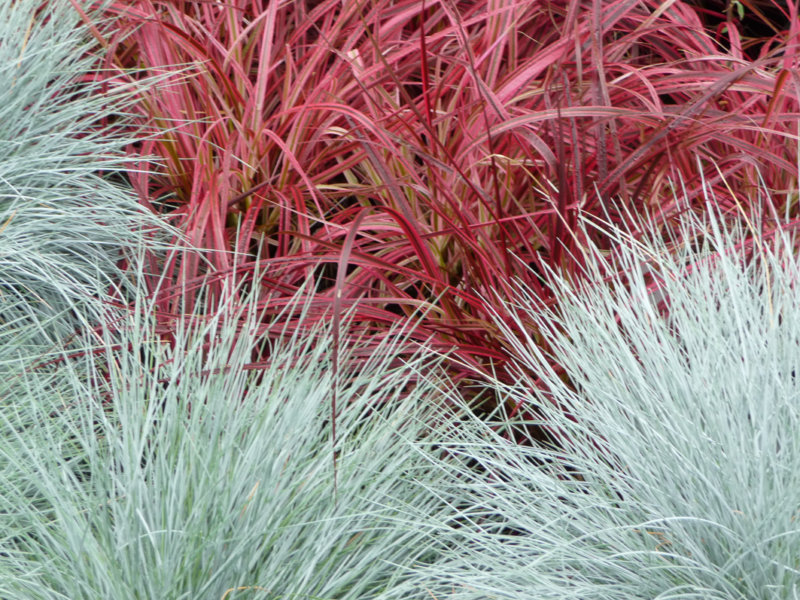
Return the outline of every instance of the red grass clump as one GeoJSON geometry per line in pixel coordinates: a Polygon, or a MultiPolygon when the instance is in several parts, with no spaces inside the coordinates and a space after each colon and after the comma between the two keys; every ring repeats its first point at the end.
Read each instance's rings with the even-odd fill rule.
{"type": "Polygon", "coordinates": [[[137,112],[156,135],[129,149],[140,171],[130,175],[143,203],[179,222],[193,244],[208,248],[206,266],[188,253],[161,266],[175,286],[158,292],[164,314],[177,311],[204,275],[221,280],[248,272],[260,246],[266,276],[258,281],[271,296],[264,327],[305,281],[315,297],[307,326],[334,307],[337,315],[357,302],[355,327],[378,342],[391,325],[426,311],[414,336],[433,336],[435,348],[453,352],[452,372],[455,380],[479,378],[494,369],[504,378],[509,349],[491,320],[515,277],[529,285],[544,303],[553,300],[541,276],[546,267],[574,273],[580,269],[571,254],[586,241],[576,225],[579,213],[605,214],[620,224],[625,212],[612,209],[612,200],[634,214],[653,213],[667,225],[675,212],[675,192],[703,211],[705,185],[723,210],[742,208],[763,216],[767,227],[777,215],[796,214],[800,83],[797,4],[789,0],[783,4],[787,27],[760,41],[757,57],[734,10],[718,14],[717,28],[708,27],[708,10],[682,2],[574,0],[563,1],[341,0],[279,2],[264,0],[124,0],[109,6],[108,13],[120,18],[114,35],[103,40],[116,66],[140,69],[142,74],[174,73],[160,88],[142,95],[137,112]],[[222,251],[234,249],[248,257],[236,264],[222,251]],[[156,174],[147,158],[157,156],[156,174]]]}

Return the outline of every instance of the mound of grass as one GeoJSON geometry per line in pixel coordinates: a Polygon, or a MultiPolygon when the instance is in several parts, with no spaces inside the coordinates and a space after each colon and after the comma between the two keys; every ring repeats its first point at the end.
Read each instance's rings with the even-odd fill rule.
{"type": "Polygon", "coordinates": [[[0,348],[0,361],[11,360],[31,344],[45,347],[84,326],[87,314],[110,295],[106,288],[120,289],[127,282],[119,262],[134,249],[156,245],[155,232],[177,234],[141,208],[134,192],[107,175],[122,170],[126,164],[124,148],[136,139],[136,131],[125,112],[135,94],[158,79],[115,85],[108,72],[99,75],[100,59],[86,29],[78,26],[77,13],[68,2],[49,3],[45,10],[38,1],[21,0],[0,5],[0,199],[0,348]]]}
{"type": "MultiPolygon", "coordinates": [[[[409,375],[426,369],[430,359],[424,351],[406,363],[390,365],[403,332],[386,338],[383,349],[356,369],[346,367],[359,342],[340,352],[338,375],[331,368],[331,335],[321,326],[311,335],[270,341],[258,333],[256,309],[246,316],[229,304],[181,325],[172,344],[159,343],[151,304],[142,301],[113,332],[98,341],[88,336],[82,353],[65,359],[53,373],[38,370],[0,385],[4,406],[0,419],[0,532],[0,596],[12,598],[324,598],[329,599],[395,597],[410,565],[430,559],[426,528],[407,520],[409,507],[435,513],[444,507],[428,489],[432,471],[418,464],[416,450],[406,439],[421,439],[440,395],[432,381],[408,388],[409,375]],[[250,363],[251,348],[269,345],[270,363],[255,370],[250,363]],[[330,398],[335,387],[339,404],[336,439],[332,445],[330,398]]],[[[252,293],[244,307],[254,307],[259,297],[252,293]]]]}
{"type": "Polygon", "coordinates": [[[728,225],[710,206],[706,218],[684,217],[679,236],[670,245],[654,231],[643,242],[612,228],[618,273],[603,267],[607,262],[595,247],[584,253],[591,286],[551,275],[561,308],[540,310],[527,289],[520,288],[516,307],[546,331],[552,357],[530,339],[519,339],[503,324],[515,351],[518,384],[499,386],[513,405],[523,402],[536,407],[540,418],[533,423],[502,416],[490,425],[470,418],[441,438],[453,463],[430,457],[445,475],[440,493],[457,508],[438,533],[444,558],[424,574],[437,598],[591,599],[632,598],[790,600],[800,594],[800,503],[800,383],[796,376],[800,358],[800,321],[796,317],[800,265],[792,239],[779,233],[770,239],[758,235],[759,226],[745,218],[728,225]],[[553,443],[521,445],[508,440],[525,438],[532,423],[547,430],[553,443]],[[739,244],[746,232],[753,235],[754,245],[739,244]],[[548,365],[563,364],[566,379],[548,365]]]}

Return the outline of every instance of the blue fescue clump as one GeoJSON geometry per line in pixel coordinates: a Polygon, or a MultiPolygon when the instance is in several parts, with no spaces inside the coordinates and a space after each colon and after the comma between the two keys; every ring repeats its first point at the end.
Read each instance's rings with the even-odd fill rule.
{"type": "Polygon", "coordinates": [[[597,599],[646,598],[744,600],[789,600],[800,596],[800,323],[799,262],[793,240],[779,233],[766,239],[746,216],[726,225],[711,205],[705,221],[686,216],[680,234],[668,244],[652,229],[649,241],[640,241],[620,230],[610,232],[616,246],[613,271],[597,248],[586,251],[587,279],[578,284],[553,275],[551,281],[562,302],[558,310],[540,309],[522,287],[514,311],[542,332],[567,377],[556,374],[542,348],[530,339],[518,339],[499,319],[512,347],[519,373],[518,385],[495,384],[510,403],[536,407],[541,419],[531,423],[502,417],[491,426],[474,419],[449,432],[443,443],[454,463],[430,456],[447,476],[440,491],[459,511],[436,534],[445,557],[425,575],[436,598],[597,599]],[[517,439],[529,436],[533,426],[548,432],[552,445],[530,440],[527,448],[508,441],[513,429],[517,439]]]}
{"type": "Polygon", "coordinates": [[[103,86],[93,80],[103,61],[97,43],[80,24],[76,9],[69,1],[48,2],[46,10],[35,0],[0,3],[0,342],[10,352],[0,353],[0,362],[11,359],[10,344],[16,352],[26,344],[50,345],[81,326],[111,290],[125,284],[119,261],[145,246],[156,247],[155,232],[169,230],[140,207],[135,192],[107,175],[122,172],[127,164],[124,148],[137,138],[120,132],[129,119],[126,113],[137,86],[153,85],[158,80],[146,77],[137,85],[103,86]]]}

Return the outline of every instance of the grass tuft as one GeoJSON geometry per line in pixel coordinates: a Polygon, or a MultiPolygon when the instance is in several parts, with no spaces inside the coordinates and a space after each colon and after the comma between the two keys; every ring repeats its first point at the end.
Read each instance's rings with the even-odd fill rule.
{"type": "Polygon", "coordinates": [[[134,310],[102,337],[86,336],[82,352],[64,360],[56,370],[34,370],[22,378],[2,379],[3,410],[0,414],[0,486],[4,490],[0,504],[0,596],[18,598],[305,598],[328,599],[395,597],[411,565],[431,559],[426,529],[408,520],[410,508],[437,511],[444,507],[428,490],[432,472],[421,467],[409,439],[420,440],[442,395],[432,380],[408,390],[409,375],[424,375],[432,365],[424,348],[407,362],[392,361],[408,333],[396,330],[370,359],[353,368],[352,354],[365,343],[350,339],[339,355],[337,437],[333,446],[328,400],[333,384],[330,329],[320,325],[303,336],[287,333],[272,341],[258,326],[260,294],[238,290],[247,303],[206,306],[177,325],[173,344],[160,341],[153,306],[141,289],[134,310]],[[253,347],[269,351],[270,363],[257,369],[249,368],[253,347]],[[338,456],[336,489],[330,452],[338,456]]]}
{"type": "Polygon", "coordinates": [[[134,250],[148,244],[153,250],[169,236],[178,235],[139,205],[135,194],[118,175],[128,165],[124,149],[136,139],[135,128],[125,110],[152,78],[133,85],[113,80],[108,72],[101,73],[97,45],[79,24],[73,8],[67,2],[51,2],[45,11],[39,1],[2,2],[0,13],[0,209],[0,353],[5,361],[30,351],[29,344],[42,348],[84,327],[91,311],[97,317],[98,303],[126,286],[122,260],[134,250]]]}
{"type": "MultiPolygon", "coordinates": [[[[637,240],[624,230],[602,224],[616,246],[614,272],[596,246],[585,251],[589,285],[550,273],[559,307],[540,311],[532,302],[532,292],[521,285],[517,295],[518,307],[545,332],[552,356],[531,340],[513,341],[518,379],[513,385],[495,384],[513,405],[523,401],[538,408],[535,422],[500,415],[490,424],[469,418],[442,438],[452,462],[430,458],[446,474],[439,492],[457,508],[437,534],[445,557],[424,574],[437,598],[513,598],[592,599],[631,598],[789,600],[800,594],[800,528],[797,492],[800,487],[800,380],[800,321],[794,316],[800,299],[800,268],[793,237],[782,231],[770,238],[758,235],[758,224],[749,214],[731,224],[710,205],[702,218],[685,214],[678,235],[666,240],[651,226],[648,238],[637,240]],[[547,430],[552,443],[517,444],[532,423],[547,430]],[[549,365],[563,364],[568,381],[549,365]],[[740,244],[747,235],[756,240],[753,246],[740,244]]],[[[512,328],[501,324],[511,340],[512,328]]]]}

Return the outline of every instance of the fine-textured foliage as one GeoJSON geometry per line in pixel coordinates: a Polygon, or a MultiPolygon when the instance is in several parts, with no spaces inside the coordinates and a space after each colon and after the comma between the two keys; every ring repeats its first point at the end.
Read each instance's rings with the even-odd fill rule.
{"type": "Polygon", "coordinates": [[[136,139],[122,112],[135,90],[145,87],[145,82],[115,86],[109,74],[97,75],[96,43],[88,37],[88,30],[80,25],[73,6],[66,0],[47,3],[46,11],[39,0],[20,0],[0,3],[0,342],[3,360],[11,360],[31,344],[48,344],[73,332],[85,317],[87,306],[104,295],[103,286],[124,284],[118,264],[126,248],[142,246],[157,225],[155,219],[140,208],[132,191],[109,179],[106,173],[124,168],[124,147],[136,139]]]}
{"type": "Polygon", "coordinates": [[[338,378],[330,368],[330,332],[321,326],[302,338],[292,334],[273,342],[258,332],[257,294],[243,294],[249,313],[229,303],[179,324],[173,345],[161,343],[156,335],[152,307],[140,294],[136,309],[93,349],[61,364],[54,374],[40,369],[1,384],[0,459],[0,596],[7,598],[188,598],[300,598],[333,599],[389,597],[400,589],[401,569],[427,557],[426,531],[403,516],[411,507],[436,513],[437,499],[418,485],[428,479],[406,437],[415,439],[432,417],[438,393],[432,383],[416,385],[410,393],[406,382],[430,362],[423,351],[409,363],[389,365],[407,332],[395,331],[359,369],[348,369],[348,352],[341,352],[338,378]],[[334,384],[338,393],[335,478],[329,400],[334,384]],[[270,363],[262,369],[247,369],[253,347],[269,346],[270,363]]]}
{"type": "Polygon", "coordinates": [[[614,259],[625,274],[608,276],[596,248],[585,254],[594,285],[580,285],[552,276],[561,308],[541,312],[529,290],[519,290],[520,307],[546,332],[554,357],[547,357],[536,342],[515,342],[519,385],[502,387],[503,394],[540,406],[540,421],[557,443],[526,447],[508,441],[510,432],[524,436],[523,422],[502,417],[494,429],[473,418],[448,431],[443,445],[461,464],[432,459],[451,481],[440,489],[443,497],[451,497],[455,512],[448,523],[439,523],[441,546],[447,557],[425,574],[436,598],[605,599],[791,600],[800,595],[800,381],[799,260],[788,237],[767,239],[757,236],[758,224],[745,217],[736,225],[727,224],[711,209],[704,220],[687,216],[682,222],[682,238],[671,253],[656,231],[647,242],[636,241],[620,229],[609,232],[619,250],[614,259]],[[553,358],[567,370],[569,385],[550,367],[553,358]],[[744,234],[755,235],[756,245],[747,251],[739,244],[744,234]],[[537,389],[530,372],[541,374],[545,389],[537,389]]]}

